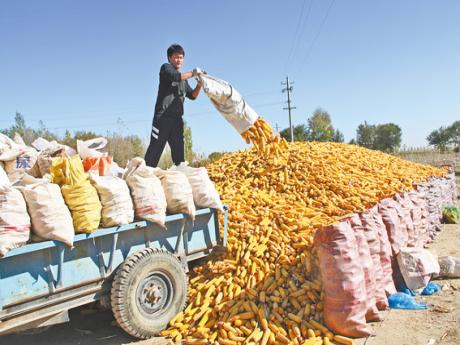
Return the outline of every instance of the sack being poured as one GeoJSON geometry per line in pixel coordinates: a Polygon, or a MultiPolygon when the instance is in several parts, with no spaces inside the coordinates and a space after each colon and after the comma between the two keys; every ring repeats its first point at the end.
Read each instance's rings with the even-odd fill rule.
{"type": "Polygon", "coordinates": [[[248,144],[252,143],[261,157],[266,158],[272,158],[277,159],[284,156],[284,151],[288,146],[286,140],[278,135],[274,135],[272,127],[262,118],[258,116],[254,109],[247,104],[238,91],[227,82],[207,74],[202,74],[198,76],[202,84],[205,92],[213,104],[219,112],[238,132],[245,140],[248,144]]]}

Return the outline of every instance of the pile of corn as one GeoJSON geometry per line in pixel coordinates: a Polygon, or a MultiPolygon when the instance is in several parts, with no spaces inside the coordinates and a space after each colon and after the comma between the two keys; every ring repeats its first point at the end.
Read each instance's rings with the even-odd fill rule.
{"type": "Polygon", "coordinates": [[[190,281],[189,305],[170,322],[170,328],[161,333],[175,341],[184,340],[186,344],[223,344],[227,345],[248,344],[328,344],[332,343],[353,344],[352,340],[332,333],[322,324],[323,296],[316,254],[312,244],[314,232],[322,226],[330,224],[350,214],[367,209],[381,199],[413,188],[412,183],[425,181],[427,177],[444,175],[444,170],[416,164],[379,152],[365,149],[357,146],[335,143],[317,143],[303,142],[288,145],[285,154],[287,158],[286,164],[276,164],[260,156],[256,147],[249,150],[228,154],[208,167],[210,178],[214,181],[224,203],[229,206],[229,233],[227,254],[194,268],[190,281]]]}

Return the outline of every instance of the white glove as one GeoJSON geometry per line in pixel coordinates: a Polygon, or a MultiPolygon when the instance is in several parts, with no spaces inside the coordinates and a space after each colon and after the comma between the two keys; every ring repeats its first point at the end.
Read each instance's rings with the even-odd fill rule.
{"type": "Polygon", "coordinates": [[[196,77],[202,74],[206,74],[206,71],[203,70],[199,68],[195,68],[194,70],[193,68],[192,75],[194,77],[196,77]]]}

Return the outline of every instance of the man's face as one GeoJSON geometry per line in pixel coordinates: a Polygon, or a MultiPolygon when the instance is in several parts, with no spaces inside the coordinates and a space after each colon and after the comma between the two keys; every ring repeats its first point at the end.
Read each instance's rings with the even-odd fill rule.
{"type": "Polygon", "coordinates": [[[181,68],[183,63],[184,57],[181,53],[175,53],[169,57],[168,58],[169,62],[178,70],[181,68]]]}

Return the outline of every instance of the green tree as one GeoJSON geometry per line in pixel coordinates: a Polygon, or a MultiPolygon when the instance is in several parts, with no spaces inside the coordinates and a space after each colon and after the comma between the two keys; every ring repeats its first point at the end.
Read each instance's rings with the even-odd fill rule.
{"type": "Polygon", "coordinates": [[[393,152],[399,148],[401,143],[401,139],[402,133],[401,128],[397,125],[393,123],[382,124],[376,125],[370,125],[365,121],[364,124],[360,124],[357,129],[356,143],[361,146],[371,149],[380,150],[386,152],[393,152]]]}
{"type": "Polygon", "coordinates": [[[19,112],[15,112],[14,123],[10,128],[0,130],[4,134],[13,139],[16,134],[20,135],[23,140],[25,144],[30,146],[33,141],[39,137],[41,137],[49,141],[58,139],[58,136],[50,131],[40,119],[39,124],[39,129],[34,129],[28,126],[27,125],[24,116],[19,112]]]}
{"type": "Polygon", "coordinates": [[[440,127],[439,129],[433,131],[428,135],[426,139],[428,142],[428,144],[434,146],[434,147],[444,153],[447,149],[451,138],[450,135],[448,128],[444,127],[440,127]]]}
{"type": "Polygon", "coordinates": [[[331,119],[329,113],[320,108],[317,108],[311,117],[307,121],[307,134],[308,140],[313,141],[320,141],[324,142],[328,141],[332,141],[334,137],[334,130],[331,119]]]}
{"type": "Polygon", "coordinates": [[[69,130],[67,128],[64,135],[64,136],[62,140],[62,144],[65,145],[72,147],[75,147],[75,143],[73,138],[69,130]]]}
{"type": "MultiPolygon", "coordinates": [[[[293,126],[294,141],[306,141],[307,139],[307,129],[305,125],[299,125],[294,127],[293,126]]],[[[281,137],[285,138],[288,141],[290,141],[291,137],[290,131],[289,127],[284,129],[279,133],[281,137]]]]}
{"type": "Polygon", "coordinates": [[[364,147],[373,149],[374,147],[376,133],[376,126],[374,125],[369,125],[365,120],[364,124],[360,124],[357,129],[356,141],[357,145],[363,146],[364,147]]]}
{"type": "Polygon", "coordinates": [[[58,141],[59,139],[59,137],[55,134],[50,131],[40,119],[39,124],[39,129],[35,131],[35,136],[37,137],[41,137],[49,141],[53,141],[54,140],[58,141]]]}
{"type": "Polygon", "coordinates": [[[135,135],[131,135],[125,138],[132,144],[134,155],[140,157],[144,157],[146,149],[143,141],[139,136],[135,135]]]}
{"type": "Polygon", "coordinates": [[[212,153],[208,155],[208,159],[210,163],[215,161],[219,159],[224,155],[225,155],[225,152],[212,152],[212,153]]]}
{"type": "Polygon", "coordinates": [[[443,126],[431,132],[427,137],[428,144],[433,146],[443,152],[447,151],[448,147],[453,145],[454,150],[458,152],[460,149],[460,121],[454,121],[450,126],[444,127],[443,126]]]}
{"type": "Polygon", "coordinates": [[[376,127],[376,132],[374,148],[386,152],[393,152],[397,150],[400,146],[402,133],[401,128],[397,125],[393,123],[388,123],[386,124],[381,124],[376,127]]]}
{"type": "Polygon", "coordinates": [[[339,143],[343,143],[344,141],[344,137],[343,133],[342,133],[337,129],[335,129],[334,134],[334,135],[331,141],[339,143]]]}
{"type": "Polygon", "coordinates": [[[449,137],[450,135],[449,143],[453,145],[456,152],[459,152],[460,148],[460,121],[455,121],[452,125],[448,127],[449,137]]]}
{"type": "Polygon", "coordinates": [[[16,112],[14,119],[15,123],[9,128],[1,130],[2,133],[13,139],[15,134],[15,133],[19,134],[27,145],[29,145],[36,139],[36,135],[33,129],[26,126],[25,118],[20,112],[16,112]]]}
{"type": "Polygon", "coordinates": [[[108,142],[106,148],[107,152],[112,156],[114,161],[119,165],[123,167],[126,166],[127,162],[131,159],[135,157],[144,157],[145,151],[144,145],[141,138],[135,135],[125,136],[119,133],[108,133],[107,138],[108,142]]]}
{"type": "Polygon", "coordinates": [[[193,162],[194,158],[192,138],[192,131],[190,127],[184,121],[184,152],[185,160],[191,163],[193,162]]]}

